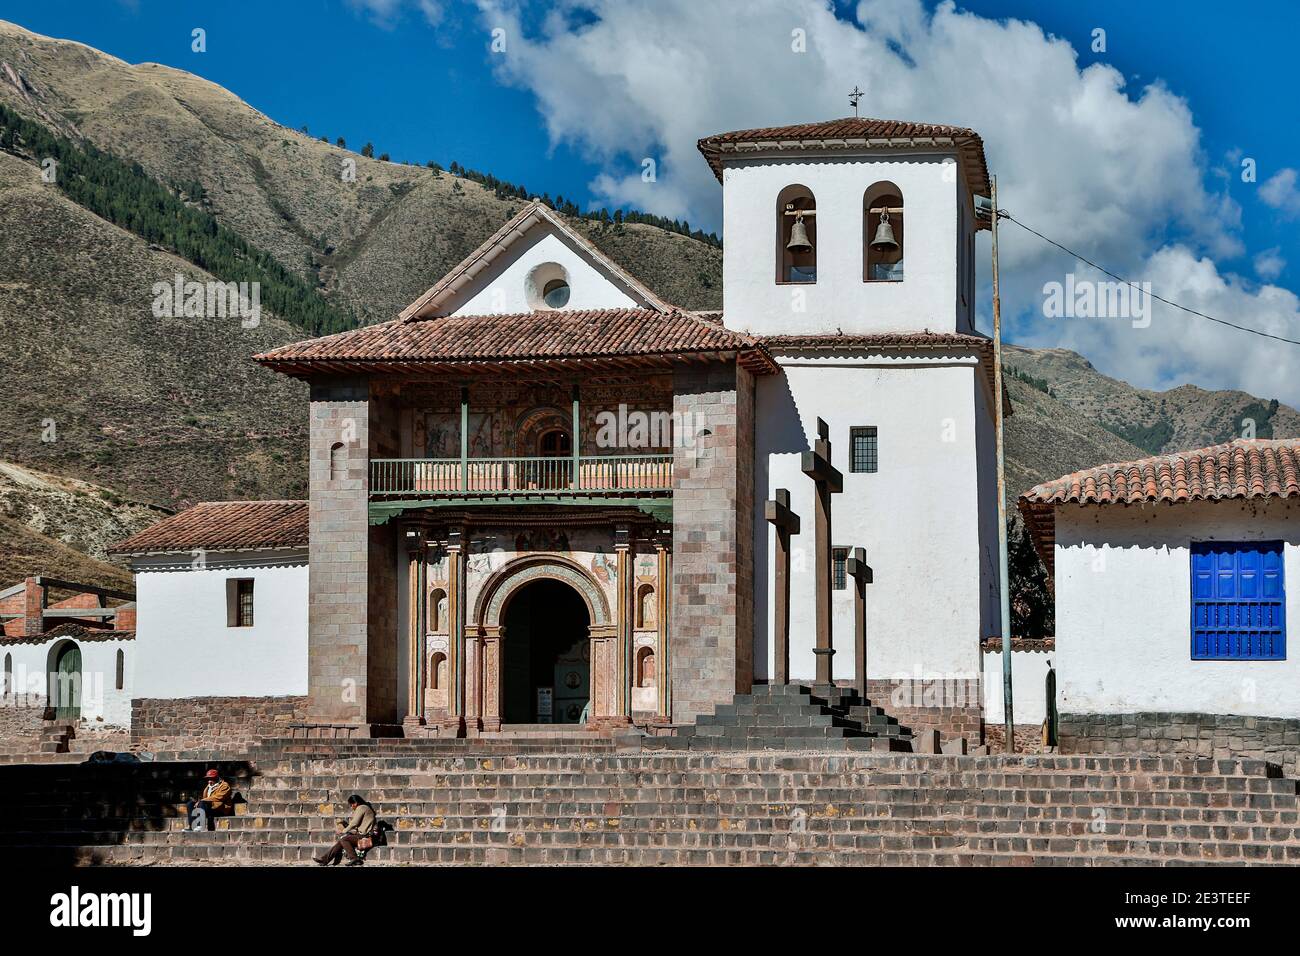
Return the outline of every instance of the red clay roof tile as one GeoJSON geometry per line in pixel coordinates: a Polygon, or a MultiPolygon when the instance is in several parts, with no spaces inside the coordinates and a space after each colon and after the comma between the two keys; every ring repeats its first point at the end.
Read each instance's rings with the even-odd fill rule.
{"type": "Polygon", "coordinates": [[[990,192],[990,179],[981,137],[972,129],[948,125],[870,118],[847,117],[828,121],[725,132],[700,139],[697,145],[720,182],[722,178],[722,157],[724,153],[739,155],[807,148],[842,149],[889,146],[891,140],[949,140],[961,153],[967,167],[967,182],[974,193],[987,196],[990,192]]]}
{"type": "Polygon", "coordinates": [[[1038,485],[1021,495],[1017,503],[1041,557],[1051,570],[1055,528],[1055,507],[1065,504],[1130,504],[1300,496],[1300,439],[1239,439],[1204,448],[1084,469],[1038,485]]]}
{"type": "Polygon", "coordinates": [[[306,547],[308,543],[308,503],[304,501],[233,501],[200,503],[150,526],[111,547],[109,552],[119,554],[139,554],[207,550],[238,550],[268,548],[306,547]]]}
{"type": "Polygon", "coordinates": [[[681,311],[663,313],[648,309],[627,308],[619,309],[559,310],[500,315],[457,315],[408,321],[397,320],[287,345],[254,357],[258,363],[296,375],[333,365],[364,365],[372,368],[500,363],[560,363],[573,360],[630,359],[668,359],[718,353],[735,353],[762,358],[765,353],[758,339],[725,328],[711,319],[681,311]]]}

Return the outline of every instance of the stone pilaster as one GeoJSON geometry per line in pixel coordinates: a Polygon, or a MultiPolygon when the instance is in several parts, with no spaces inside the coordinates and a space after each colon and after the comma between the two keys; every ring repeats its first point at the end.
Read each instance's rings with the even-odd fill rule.
{"type": "Polygon", "coordinates": [[[332,723],[363,723],[369,719],[367,646],[368,582],[370,544],[368,536],[368,469],[369,407],[368,384],[363,381],[313,384],[311,392],[309,435],[309,523],[310,527],[308,720],[332,723]]]}
{"type": "Polygon", "coordinates": [[[632,712],[632,690],[633,660],[635,587],[630,529],[625,525],[618,525],[615,532],[617,604],[616,616],[617,638],[617,713],[630,723],[632,712]]]}
{"type": "Polygon", "coordinates": [[[443,721],[442,733],[459,736],[465,732],[466,654],[465,642],[466,600],[466,542],[463,529],[454,528],[449,531],[446,549],[448,565],[448,643],[450,686],[448,690],[448,718],[443,721]]]}
{"type": "Polygon", "coordinates": [[[674,372],[674,414],[686,434],[674,445],[674,483],[670,670],[673,722],[688,722],[751,688],[753,671],[752,573],[753,569],[753,376],[733,364],[681,368],[674,372]]]}
{"type": "Polygon", "coordinates": [[[656,592],[657,608],[657,673],[658,705],[657,716],[666,721],[671,718],[671,693],[669,636],[670,632],[669,621],[671,602],[671,559],[670,542],[662,534],[656,538],[657,572],[656,592]]]}

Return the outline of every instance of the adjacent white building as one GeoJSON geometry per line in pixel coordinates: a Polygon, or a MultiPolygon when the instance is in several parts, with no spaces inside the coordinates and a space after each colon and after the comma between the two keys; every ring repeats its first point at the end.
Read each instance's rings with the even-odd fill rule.
{"type": "Polygon", "coordinates": [[[1300,616],[1300,451],[1300,439],[1238,440],[1207,448],[1085,470],[1036,487],[1021,498],[1020,506],[1037,546],[1055,577],[1058,701],[1063,748],[1181,749],[1196,752],[1270,753],[1300,741],[1300,655],[1288,639],[1300,616]]]}
{"type": "Polygon", "coordinates": [[[307,503],[300,501],[232,502],[202,503],[159,522],[115,546],[114,553],[127,558],[135,575],[137,599],[134,688],[137,733],[185,708],[167,703],[197,698],[210,699],[193,720],[218,726],[248,717],[251,725],[267,709],[265,701],[280,701],[283,713],[292,713],[307,687],[307,503]]]}

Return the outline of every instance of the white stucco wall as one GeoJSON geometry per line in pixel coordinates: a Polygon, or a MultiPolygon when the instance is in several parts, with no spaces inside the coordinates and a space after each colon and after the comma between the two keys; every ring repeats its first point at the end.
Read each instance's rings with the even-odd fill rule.
{"type": "MultiPolygon", "coordinates": [[[[987,551],[997,543],[981,539],[994,527],[986,513],[997,506],[990,487],[980,481],[977,443],[987,431],[977,427],[979,375],[975,359],[918,355],[780,359],[785,374],[757,379],[755,487],[756,677],[773,673],[774,530],[763,518],[763,504],[779,487],[790,490],[792,509],[801,517],[802,532],[792,540],[791,613],[791,677],[809,680],[814,674],[814,483],[800,471],[800,453],[811,448],[819,415],[830,425],[833,463],[844,475],[844,493],[832,497],[832,544],[864,548],[875,579],[867,589],[868,677],[875,679],[918,678],[976,678],[980,670],[979,643],[990,602],[981,591],[997,586],[987,551]],[[879,471],[860,474],[850,472],[850,426],[878,427],[879,471]]],[[[833,591],[834,675],[839,680],[853,677],[853,589],[833,591]]]]}
{"type": "MultiPolygon", "coordinates": [[[[133,640],[73,640],[81,652],[81,716],[88,724],[118,727],[130,727],[133,675],[138,647],[133,640]],[[117,654],[120,649],[124,657],[124,682],[121,690],[116,687],[117,654]]],[[[53,664],[52,650],[69,642],[68,638],[40,641],[7,641],[0,649],[0,663],[7,655],[11,660],[12,683],[5,691],[34,698],[50,699],[49,675],[53,664]]]]}
{"type": "MultiPolygon", "coordinates": [[[[836,154],[730,159],[724,169],[724,310],[728,327],[765,334],[842,330],[847,333],[909,330],[958,331],[958,229],[970,227],[970,219],[959,219],[960,174],[951,154],[893,154],[882,152],[864,156],[836,154]],[[864,282],[863,277],[863,199],[867,188],[879,181],[893,182],[902,192],[905,227],[904,245],[905,279],[900,282],[864,282]],[[778,284],[775,280],[777,197],[790,184],[802,184],[813,192],[817,211],[817,282],[809,284],[778,284]]],[[[962,318],[962,330],[969,329],[969,320],[962,318]]]]}
{"type": "Polygon", "coordinates": [[[628,287],[600,267],[590,252],[559,234],[548,224],[536,223],[520,236],[490,265],[453,298],[446,309],[449,314],[479,315],[520,313],[532,310],[527,294],[528,277],[535,267],[545,263],[555,263],[564,268],[570,287],[570,298],[564,309],[627,308],[642,306],[646,303],[628,287]]]}
{"type": "Polygon", "coordinates": [[[206,568],[197,571],[173,556],[135,559],[137,610],[135,696],[141,698],[180,698],[198,696],[275,696],[304,695],[307,691],[308,566],[305,552],[255,551],[232,553],[208,552],[206,568]],[[227,578],[254,579],[254,626],[245,628],[227,627],[227,578]]]}
{"type": "Polygon", "coordinates": [[[1254,503],[1232,501],[1136,506],[1058,507],[1055,554],[1057,666],[1061,713],[1193,712],[1300,718],[1300,646],[1296,646],[1296,621],[1300,621],[1300,502],[1277,499],[1254,503]],[[1288,634],[1286,661],[1208,661],[1191,659],[1191,542],[1283,540],[1288,634]]]}
{"type": "MultiPolygon", "coordinates": [[[[1013,651],[1012,660],[1013,721],[1017,725],[1041,725],[1047,714],[1046,679],[1055,657],[1054,652],[1040,651],[1013,651]]],[[[1004,695],[1001,651],[994,651],[983,654],[984,679],[982,683],[986,722],[997,725],[1004,721],[1004,695]]]]}

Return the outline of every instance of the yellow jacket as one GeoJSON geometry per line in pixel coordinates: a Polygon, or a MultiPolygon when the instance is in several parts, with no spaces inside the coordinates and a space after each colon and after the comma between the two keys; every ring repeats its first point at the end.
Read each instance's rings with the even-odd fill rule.
{"type": "Polygon", "coordinates": [[[229,806],[233,801],[231,786],[225,781],[219,778],[205,784],[200,800],[215,809],[229,806]]]}

